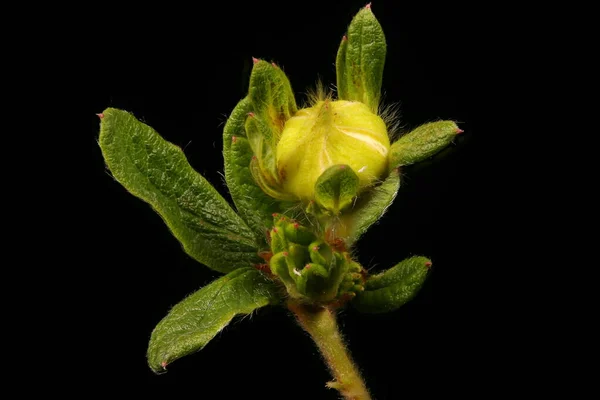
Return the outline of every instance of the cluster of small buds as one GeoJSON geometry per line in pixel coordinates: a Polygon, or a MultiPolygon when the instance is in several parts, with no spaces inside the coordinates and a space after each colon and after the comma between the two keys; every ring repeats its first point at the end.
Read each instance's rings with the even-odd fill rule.
{"type": "Polygon", "coordinates": [[[361,265],[351,259],[349,252],[340,252],[316,236],[311,230],[295,221],[281,214],[273,214],[274,224],[269,233],[271,252],[269,263],[271,272],[284,284],[290,296],[301,301],[305,300],[312,303],[328,303],[351,298],[358,292],[364,290],[364,271],[361,265]]]}

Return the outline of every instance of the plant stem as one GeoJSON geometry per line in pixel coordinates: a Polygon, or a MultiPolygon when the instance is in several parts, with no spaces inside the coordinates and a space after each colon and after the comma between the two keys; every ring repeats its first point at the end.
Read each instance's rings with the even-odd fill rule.
{"type": "Polygon", "coordinates": [[[326,383],[328,387],[337,389],[343,395],[346,400],[370,400],[371,398],[356,366],[353,362],[340,334],[336,320],[334,311],[327,308],[304,305],[289,301],[287,306],[295,315],[302,328],[309,333],[318,347],[336,381],[326,383]]]}

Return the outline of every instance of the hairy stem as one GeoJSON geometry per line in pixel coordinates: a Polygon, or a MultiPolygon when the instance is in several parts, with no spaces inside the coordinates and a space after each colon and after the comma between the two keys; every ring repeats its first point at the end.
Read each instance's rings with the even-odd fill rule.
{"type": "Polygon", "coordinates": [[[353,362],[340,334],[336,320],[334,311],[327,308],[303,305],[290,301],[287,306],[295,315],[302,328],[309,333],[317,345],[336,381],[326,383],[328,387],[336,389],[343,395],[346,400],[370,400],[371,398],[356,366],[353,362]]]}

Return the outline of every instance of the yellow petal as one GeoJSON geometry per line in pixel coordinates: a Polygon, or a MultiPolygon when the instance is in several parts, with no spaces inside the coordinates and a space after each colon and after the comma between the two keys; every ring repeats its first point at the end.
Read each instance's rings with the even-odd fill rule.
{"type": "Polygon", "coordinates": [[[359,102],[326,100],[317,102],[313,107],[300,110],[291,118],[286,123],[277,147],[277,166],[284,190],[306,200],[314,197],[314,185],[319,176],[330,166],[338,164],[347,164],[358,174],[361,189],[381,178],[387,171],[390,144],[385,123],[379,116],[371,112],[367,106],[359,102]]]}

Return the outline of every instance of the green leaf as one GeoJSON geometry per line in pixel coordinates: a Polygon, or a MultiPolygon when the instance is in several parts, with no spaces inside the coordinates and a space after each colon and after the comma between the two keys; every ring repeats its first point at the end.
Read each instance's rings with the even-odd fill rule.
{"type": "Polygon", "coordinates": [[[375,223],[382,217],[393,202],[398,192],[400,185],[400,174],[398,169],[393,169],[384,182],[359,197],[353,209],[341,218],[342,222],[346,227],[348,234],[345,240],[347,246],[351,246],[375,223]]]}
{"type": "Polygon", "coordinates": [[[253,177],[250,169],[253,153],[245,132],[245,123],[247,116],[251,109],[251,103],[248,97],[239,102],[231,114],[225,126],[223,136],[223,148],[225,179],[231,195],[238,212],[259,237],[264,238],[266,229],[272,226],[272,214],[280,211],[279,203],[268,195],[258,186],[253,177]]]}
{"type": "Polygon", "coordinates": [[[343,35],[337,54],[336,59],[336,78],[338,98],[340,100],[350,100],[350,92],[348,86],[348,73],[352,72],[349,71],[346,63],[347,58],[348,40],[347,36],[343,35]]]}
{"type": "Polygon", "coordinates": [[[174,235],[181,243],[186,253],[198,261],[217,271],[228,272],[238,268],[250,266],[260,262],[257,251],[254,234],[213,187],[190,166],[182,150],[173,144],[166,141],[149,126],[139,121],[131,113],[109,107],[102,114],[99,142],[105,161],[114,178],[126,188],[129,192],[148,203],[163,219],[174,235]]]}
{"type": "Polygon", "coordinates": [[[410,300],[418,293],[424,282],[431,266],[431,262],[428,258],[420,256],[416,256],[405,260],[388,270],[369,278],[366,282],[364,292],[359,293],[353,301],[353,305],[361,312],[374,313],[381,313],[395,310],[403,305],[410,300]]]}
{"type": "Polygon", "coordinates": [[[289,80],[283,71],[273,63],[273,65],[263,60],[255,60],[250,79],[249,96],[252,105],[253,111],[260,120],[264,121],[272,133],[270,140],[273,147],[277,143],[286,121],[297,112],[297,107],[292,89],[289,80]]]}
{"type": "Polygon", "coordinates": [[[462,132],[454,121],[439,121],[424,124],[407,134],[399,138],[396,142],[392,144],[390,151],[390,167],[394,167],[410,165],[424,160],[434,155],[445,148],[453,141],[457,134],[462,132]]]}
{"type": "Polygon", "coordinates": [[[252,268],[243,268],[234,271],[225,276],[218,279],[194,293],[173,307],[168,314],[158,324],[152,333],[147,354],[148,362],[151,369],[157,373],[166,370],[166,365],[182,357],[200,350],[237,315],[249,314],[258,308],[271,304],[278,304],[281,300],[278,287],[260,272],[252,268]]]}
{"type": "Polygon", "coordinates": [[[336,215],[342,210],[347,207],[352,203],[353,198],[357,195],[359,187],[359,179],[350,166],[342,164],[331,166],[320,175],[315,184],[315,199],[320,206],[332,212],[336,215]]]}
{"type": "Polygon", "coordinates": [[[368,106],[373,112],[377,112],[380,100],[383,72],[386,54],[386,42],[382,28],[372,12],[369,5],[358,12],[349,25],[347,35],[343,39],[337,54],[336,65],[338,96],[340,100],[360,101],[368,106]]]}

